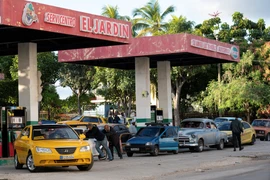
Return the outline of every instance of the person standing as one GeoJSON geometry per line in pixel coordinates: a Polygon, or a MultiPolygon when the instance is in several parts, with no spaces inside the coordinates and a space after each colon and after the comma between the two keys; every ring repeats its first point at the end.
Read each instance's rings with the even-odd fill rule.
{"type": "Polygon", "coordinates": [[[120,143],[119,136],[113,128],[108,125],[105,125],[104,128],[104,130],[102,131],[106,136],[109,142],[109,148],[111,152],[113,160],[114,158],[114,154],[113,147],[115,147],[117,151],[118,155],[121,158],[119,159],[123,159],[122,153],[120,147],[120,143]]]}
{"type": "Polygon", "coordinates": [[[238,117],[236,117],[235,120],[232,121],[230,126],[231,132],[232,130],[233,141],[234,151],[236,151],[237,144],[238,142],[239,148],[240,151],[244,149],[245,148],[241,146],[241,133],[243,133],[243,128],[242,124],[238,119],[238,117]]]}
{"type": "Polygon", "coordinates": [[[95,147],[99,154],[100,159],[102,160],[106,159],[105,155],[104,154],[100,148],[101,144],[103,146],[107,153],[110,162],[111,161],[113,160],[111,152],[107,145],[108,142],[106,136],[99,130],[97,126],[90,123],[89,125],[88,123],[88,131],[84,133],[87,138],[94,138],[98,141],[96,141],[96,145],[95,147]]]}
{"type": "Polygon", "coordinates": [[[136,123],[133,119],[129,128],[129,132],[133,135],[137,133],[137,130],[136,123]]]}

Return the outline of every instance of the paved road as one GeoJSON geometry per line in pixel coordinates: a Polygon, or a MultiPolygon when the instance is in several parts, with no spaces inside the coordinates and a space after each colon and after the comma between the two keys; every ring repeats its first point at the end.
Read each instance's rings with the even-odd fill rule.
{"type": "MultiPolygon", "coordinates": [[[[134,180],[141,179],[145,180],[174,179],[179,179],[181,176],[181,180],[185,177],[194,180],[203,178],[203,175],[208,175],[207,172],[217,175],[211,177],[215,177],[220,180],[226,175],[230,178],[235,178],[234,175],[239,175],[244,178],[245,177],[250,177],[240,173],[243,172],[257,172],[267,175],[268,169],[263,169],[263,164],[270,164],[270,159],[266,159],[270,156],[270,142],[257,141],[254,146],[246,145],[244,150],[233,152],[231,147],[223,150],[208,149],[201,153],[192,153],[187,150],[180,150],[179,154],[175,155],[171,154],[161,154],[155,157],[148,155],[140,154],[136,154],[132,157],[126,157],[125,155],[123,161],[118,158],[111,162],[107,161],[96,161],[92,169],[87,172],[79,172],[76,167],[60,168],[47,168],[38,173],[30,173],[26,168],[21,170],[15,170],[13,166],[4,166],[0,168],[0,179],[6,178],[10,180],[21,179],[27,179],[44,180],[49,178],[51,180],[63,179],[68,180],[100,179],[119,180],[123,179],[128,180],[134,180]],[[247,165],[255,165],[250,167],[250,169],[245,170],[247,165]],[[227,169],[225,168],[238,167],[238,169],[227,169]],[[227,173],[235,170],[235,174],[227,173]]],[[[259,180],[256,174],[254,178],[259,180]]],[[[260,178],[264,178],[262,174],[260,178]]],[[[210,179],[209,176],[205,179],[210,179]]]]}

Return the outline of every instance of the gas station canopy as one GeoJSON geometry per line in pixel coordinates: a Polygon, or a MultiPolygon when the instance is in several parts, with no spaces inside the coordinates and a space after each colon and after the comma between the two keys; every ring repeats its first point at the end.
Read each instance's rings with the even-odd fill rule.
{"type": "Polygon", "coordinates": [[[130,44],[113,46],[102,47],[82,49],[68,50],[58,52],[58,61],[68,63],[85,64],[89,65],[122,69],[135,69],[135,57],[148,57],[150,61],[150,67],[155,69],[157,65],[157,61],[170,61],[171,66],[177,66],[196,65],[209,64],[222,63],[239,62],[239,47],[234,45],[213,40],[198,36],[182,33],[184,34],[179,34],[156,36],[137,38],[133,38],[130,44]]]}
{"type": "Polygon", "coordinates": [[[38,3],[30,2],[22,0],[0,0],[0,56],[5,55],[13,55],[18,54],[18,43],[30,42],[37,43],[37,48],[38,52],[63,50],[66,49],[71,49],[112,45],[126,44],[131,42],[131,23],[81,12],[55,7],[38,3]]]}

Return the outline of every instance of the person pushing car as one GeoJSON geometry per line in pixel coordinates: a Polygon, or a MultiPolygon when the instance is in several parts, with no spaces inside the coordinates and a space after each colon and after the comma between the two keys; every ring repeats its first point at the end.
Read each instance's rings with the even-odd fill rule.
{"type": "Polygon", "coordinates": [[[115,147],[117,151],[118,155],[121,158],[119,159],[123,159],[123,158],[120,148],[120,143],[119,136],[113,128],[108,125],[106,125],[105,124],[104,129],[102,132],[106,135],[109,142],[109,148],[111,152],[112,156],[113,159],[114,157],[113,147],[115,147]]]}

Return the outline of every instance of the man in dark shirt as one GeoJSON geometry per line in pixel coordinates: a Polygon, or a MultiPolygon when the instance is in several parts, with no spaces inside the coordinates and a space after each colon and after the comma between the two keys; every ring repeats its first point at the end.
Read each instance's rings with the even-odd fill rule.
{"type": "Polygon", "coordinates": [[[102,132],[106,135],[109,142],[109,148],[111,152],[113,158],[114,158],[113,147],[115,147],[117,151],[118,155],[121,158],[119,159],[123,159],[123,157],[120,149],[120,145],[119,136],[113,128],[108,125],[106,125],[105,124],[104,129],[102,132]]]}
{"type": "Polygon", "coordinates": [[[230,127],[231,131],[232,129],[233,143],[234,147],[234,151],[236,151],[237,142],[239,145],[239,149],[240,151],[244,149],[241,145],[241,133],[243,133],[243,128],[242,124],[238,119],[238,117],[236,117],[235,120],[232,121],[230,127]]]}
{"type": "Polygon", "coordinates": [[[95,138],[96,140],[96,145],[95,147],[98,152],[100,156],[100,159],[106,159],[106,156],[105,158],[104,154],[100,148],[101,144],[103,146],[106,151],[108,155],[109,161],[111,161],[113,160],[111,152],[107,145],[108,142],[106,136],[99,130],[97,126],[90,123],[89,125],[88,123],[88,130],[85,134],[86,137],[89,138],[95,138]]]}

